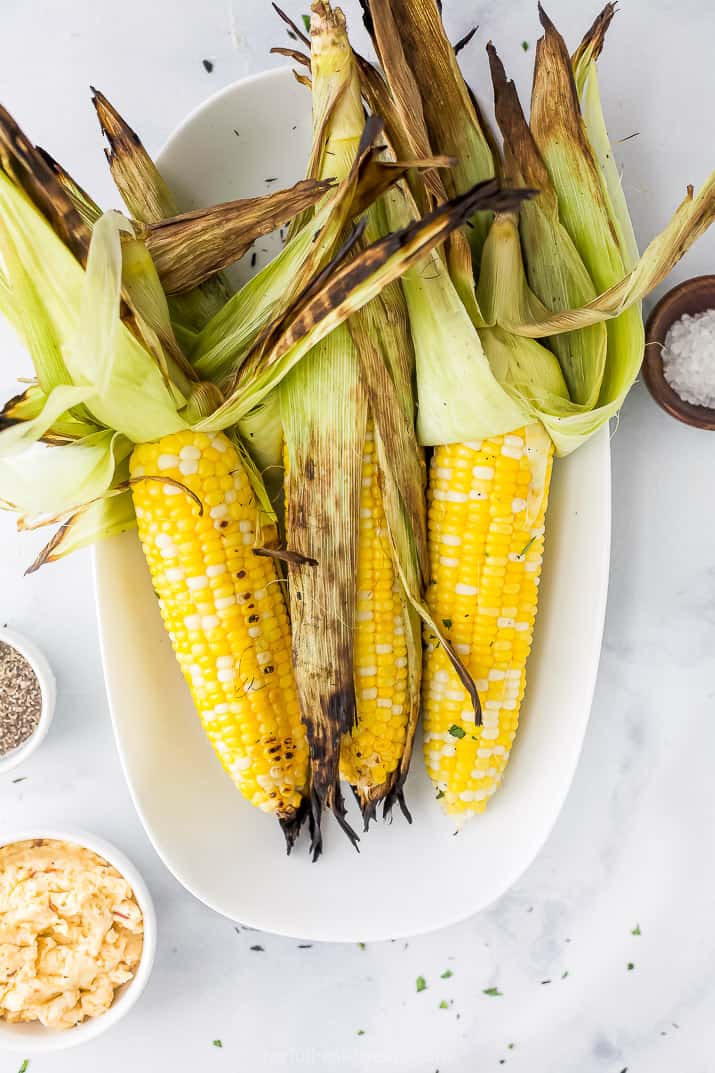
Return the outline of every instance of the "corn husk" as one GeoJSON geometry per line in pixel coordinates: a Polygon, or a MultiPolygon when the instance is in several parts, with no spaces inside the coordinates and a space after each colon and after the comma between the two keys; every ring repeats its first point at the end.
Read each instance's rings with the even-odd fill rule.
{"type": "MultiPolygon", "coordinates": [[[[106,153],[112,176],[131,218],[148,225],[178,215],[179,209],[174,197],[136,133],[101,92],[93,88],[93,101],[102,131],[108,142],[106,153]]],[[[176,323],[192,332],[198,331],[223,307],[230,293],[225,280],[219,275],[205,282],[192,294],[173,298],[172,313],[176,323]]]]}
{"type": "MultiPolygon", "coordinates": [[[[507,82],[504,69],[491,43],[488,50],[495,95],[495,113],[504,141],[506,165],[516,182],[538,190],[538,195],[524,205],[520,215],[520,227],[530,286],[540,302],[535,302],[529,294],[524,294],[536,316],[546,309],[558,311],[585,304],[596,296],[597,290],[588,270],[561,219],[559,199],[522,110],[513,82],[507,82]]],[[[556,336],[549,341],[558,357],[573,401],[591,408],[596,405],[606,365],[607,333],[605,326],[598,325],[573,333],[556,336]]],[[[521,270],[507,267],[499,280],[494,279],[489,261],[480,274],[478,294],[481,308],[491,323],[508,324],[505,307],[510,303],[510,275],[521,270]]],[[[496,221],[489,238],[490,254],[495,246],[509,240],[503,233],[515,225],[513,221],[496,221]]],[[[509,247],[516,257],[518,253],[518,241],[509,247]]]]}
{"type": "Polygon", "coordinates": [[[549,337],[569,386],[571,402],[549,395],[545,385],[530,384],[530,413],[544,422],[560,454],[570,453],[617,413],[641,366],[644,336],[639,303],[669,272],[692,243],[707,229],[715,215],[715,175],[694,195],[691,189],[664,231],[653,240],[638,260],[622,189],[608,162],[612,155],[600,106],[595,62],[612,12],[609,6],[587,34],[574,59],[581,86],[589,86],[589,124],[583,123],[578,104],[578,90],[565,44],[542,11],[546,33],[537,50],[531,130],[527,130],[515,92],[492,53],[498,115],[508,154],[520,180],[539,184],[541,194],[521,211],[521,239],[529,274],[528,281],[522,265],[520,241],[512,222],[496,223],[485,246],[479,285],[480,306],[507,331],[533,339],[549,337]],[[585,268],[596,294],[579,305],[573,290],[585,268]],[[566,284],[550,312],[547,299],[553,292],[559,269],[566,284]],[[587,334],[606,325],[606,355],[587,334]],[[600,152],[594,153],[587,135],[594,130],[600,152]]]}
{"type": "MultiPolygon", "coordinates": [[[[454,51],[444,31],[438,6],[434,0],[388,0],[378,3],[361,0],[368,27],[371,31],[394,98],[403,100],[402,119],[408,121],[414,105],[414,93],[404,99],[401,89],[408,87],[408,79],[418,91],[432,151],[453,157],[456,165],[443,177],[448,196],[460,195],[476,184],[494,177],[498,171],[493,148],[493,142],[475,98],[469,91],[461,75],[454,51]],[[400,62],[398,51],[406,57],[406,62],[400,62]],[[396,48],[398,33],[402,47],[396,48]]],[[[489,213],[481,213],[470,220],[469,237],[475,263],[479,263],[480,253],[491,219],[489,213]]]]}
{"type": "Polygon", "coordinates": [[[297,183],[290,188],[255,198],[248,198],[182,214],[147,225],[145,230],[139,230],[139,237],[143,238],[155,264],[165,290],[168,295],[181,294],[194,289],[239,259],[259,237],[267,235],[321,199],[331,182],[307,179],[297,183]]]}

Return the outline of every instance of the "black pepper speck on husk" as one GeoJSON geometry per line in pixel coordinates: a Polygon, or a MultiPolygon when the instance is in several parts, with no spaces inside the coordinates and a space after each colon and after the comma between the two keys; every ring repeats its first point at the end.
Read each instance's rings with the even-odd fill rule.
{"type": "Polygon", "coordinates": [[[21,745],[30,738],[39,723],[42,705],[42,697],[39,682],[29,662],[13,647],[0,641],[0,756],[3,756],[21,745]]]}

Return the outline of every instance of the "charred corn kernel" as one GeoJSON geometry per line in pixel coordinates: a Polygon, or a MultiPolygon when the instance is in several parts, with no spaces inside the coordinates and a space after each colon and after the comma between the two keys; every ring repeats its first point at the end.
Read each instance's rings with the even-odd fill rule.
{"type": "Polygon", "coordinates": [[[186,431],[134,448],[130,468],[132,477],[159,477],[167,480],[137,480],[132,487],[140,536],[165,624],[209,739],[224,768],[249,802],[287,822],[294,818],[306,788],[308,764],[307,747],[292,670],[289,622],[281,586],[273,561],[252,554],[256,540],[257,504],[245,469],[232,443],[224,436],[186,431]]]}
{"type": "Polygon", "coordinates": [[[363,805],[369,802],[398,767],[405,745],[408,721],[408,704],[405,690],[398,683],[406,678],[407,654],[404,600],[392,557],[379,481],[373,425],[369,419],[364,443],[359,528],[359,552],[357,576],[357,607],[355,641],[355,679],[357,703],[357,726],[341,743],[340,774],[355,788],[363,805]]]}
{"type": "Polygon", "coordinates": [[[514,738],[525,685],[525,668],[533,637],[544,540],[544,527],[553,452],[551,441],[539,424],[474,444],[455,444],[434,448],[428,491],[428,525],[431,577],[429,604],[435,620],[443,623],[456,650],[476,684],[482,704],[483,726],[476,727],[468,696],[443,651],[428,631],[423,677],[424,746],[426,765],[444,810],[461,820],[483,810],[500,782],[514,738]]]}

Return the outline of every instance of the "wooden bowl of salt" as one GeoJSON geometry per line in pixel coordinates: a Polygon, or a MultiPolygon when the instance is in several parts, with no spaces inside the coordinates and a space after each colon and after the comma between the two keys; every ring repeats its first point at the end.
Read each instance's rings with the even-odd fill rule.
{"type": "Polygon", "coordinates": [[[652,396],[664,410],[686,424],[702,429],[715,430],[715,274],[687,279],[669,291],[653,309],[646,326],[646,341],[642,371],[644,380],[652,396]]]}

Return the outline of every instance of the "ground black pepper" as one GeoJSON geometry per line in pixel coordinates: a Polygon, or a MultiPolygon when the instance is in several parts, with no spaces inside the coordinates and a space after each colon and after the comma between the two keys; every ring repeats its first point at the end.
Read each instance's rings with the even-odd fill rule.
{"type": "Polygon", "coordinates": [[[0,641],[0,757],[23,744],[33,734],[40,720],[42,701],[41,689],[37,678],[29,662],[13,647],[0,641]]]}

